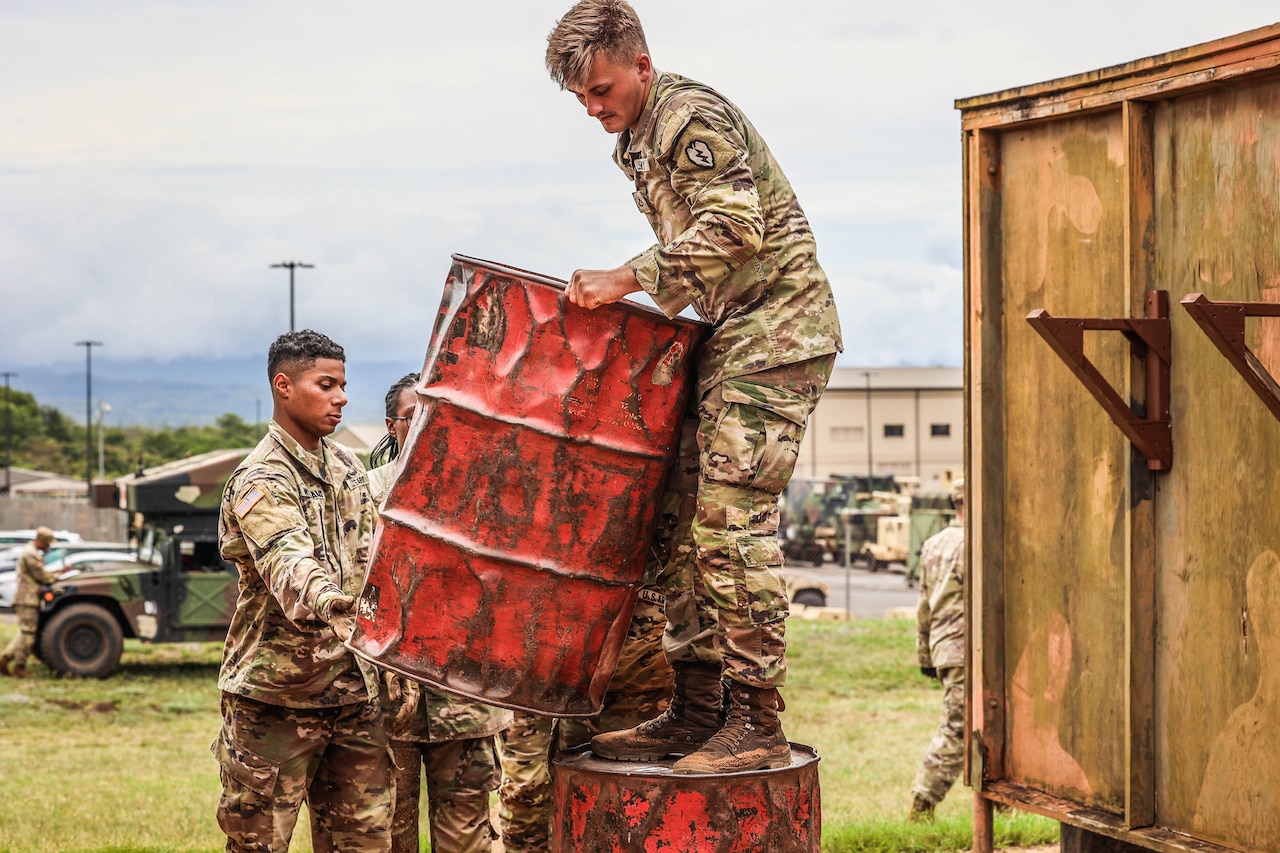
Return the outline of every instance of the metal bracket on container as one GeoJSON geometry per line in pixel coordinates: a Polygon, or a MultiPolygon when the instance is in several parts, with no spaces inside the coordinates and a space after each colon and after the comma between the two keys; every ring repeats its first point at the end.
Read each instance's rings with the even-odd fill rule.
{"type": "Polygon", "coordinates": [[[1180,301],[1183,306],[1208,337],[1242,376],[1276,418],[1280,420],[1280,386],[1246,344],[1246,317],[1280,317],[1280,304],[1261,302],[1213,302],[1201,293],[1190,293],[1180,301]]]}
{"type": "Polygon", "coordinates": [[[1169,409],[1171,349],[1168,291],[1146,291],[1145,317],[1113,319],[1095,318],[1056,318],[1043,309],[1032,311],[1026,319],[1102,406],[1122,432],[1146,459],[1149,471],[1169,471],[1172,465],[1172,436],[1169,409]],[[1129,341],[1135,354],[1144,358],[1146,379],[1146,416],[1140,416],[1124,400],[1084,354],[1084,331],[1121,331],[1129,341]]]}

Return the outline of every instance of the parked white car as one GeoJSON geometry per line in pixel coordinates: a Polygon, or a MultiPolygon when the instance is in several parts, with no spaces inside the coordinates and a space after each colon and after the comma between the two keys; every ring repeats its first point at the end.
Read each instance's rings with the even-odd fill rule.
{"type": "MultiPolygon", "coordinates": [[[[24,546],[35,539],[36,529],[26,529],[24,530],[0,530],[0,546],[10,546],[17,545],[24,546]]],[[[81,536],[71,531],[63,530],[54,530],[55,542],[73,542],[81,540],[81,536]]]]}
{"type": "MultiPolygon", "coordinates": [[[[131,547],[122,543],[90,543],[100,546],[93,550],[81,550],[78,543],[61,546],[56,542],[46,553],[46,570],[53,572],[63,572],[65,576],[86,571],[93,571],[95,567],[123,562],[136,562],[136,554],[131,547]]],[[[8,560],[10,551],[16,551],[12,556],[13,562],[8,564],[0,563],[0,608],[9,609],[13,607],[13,601],[16,594],[16,562],[22,548],[0,550],[0,561],[8,560]]]]}

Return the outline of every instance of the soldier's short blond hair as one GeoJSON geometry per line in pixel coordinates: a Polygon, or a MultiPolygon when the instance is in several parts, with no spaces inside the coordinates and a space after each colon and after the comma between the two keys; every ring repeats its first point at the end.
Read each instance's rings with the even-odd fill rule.
{"type": "Polygon", "coordinates": [[[603,54],[615,63],[630,64],[641,54],[648,54],[647,44],[641,23],[633,7],[624,0],[580,0],[558,21],[549,35],[545,61],[552,79],[563,89],[584,83],[597,56],[603,54]]]}

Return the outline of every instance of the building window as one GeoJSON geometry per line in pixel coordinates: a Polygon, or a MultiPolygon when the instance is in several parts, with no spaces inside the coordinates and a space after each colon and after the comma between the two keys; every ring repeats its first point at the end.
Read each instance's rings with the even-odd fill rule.
{"type": "Polygon", "coordinates": [[[884,424],[884,438],[902,438],[905,434],[905,429],[903,424],[884,424]]]}
{"type": "Polygon", "coordinates": [[[931,424],[931,437],[950,437],[951,433],[951,424],[931,424]]]}
{"type": "Polygon", "coordinates": [[[864,441],[864,428],[861,426],[832,426],[830,432],[830,437],[833,442],[860,442],[864,441]]]}

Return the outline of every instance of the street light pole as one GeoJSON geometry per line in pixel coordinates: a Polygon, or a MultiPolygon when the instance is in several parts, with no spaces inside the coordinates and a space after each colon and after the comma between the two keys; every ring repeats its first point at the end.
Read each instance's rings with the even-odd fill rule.
{"type": "Polygon", "coordinates": [[[75,342],[77,346],[84,346],[86,350],[86,477],[87,498],[92,502],[92,459],[93,455],[92,424],[92,369],[91,354],[93,346],[102,346],[103,342],[89,340],[75,342]]]}
{"type": "Polygon", "coordinates": [[[295,261],[289,261],[270,265],[273,268],[287,268],[289,271],[289,291],[290,319],[289,332],[295,331],[295,312],[294,314],[295,293],[294,272],[296,268],[314,268],[314,265],[295,261]]]}
{"type": "Polygon", "coordinates": [[[867,455],[868,469],[868,491],[872,490],[873,465],[872,458],[872,431],[871,408],[871,380],[872,372],[864,370],[863,374],[865,378],[866,388],[867,455]]]}
{"type": "Polygon", "coordinates": [[[6,441],[4,494],[8,496],[11,492],[11,461],[12,445],[11,414],[10,379],[17,376],[17,373],[8,371],[0,373],[4,377],[5,397],[5,429],[6,441]]]}

